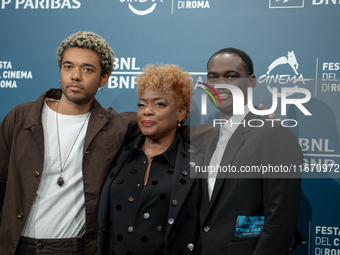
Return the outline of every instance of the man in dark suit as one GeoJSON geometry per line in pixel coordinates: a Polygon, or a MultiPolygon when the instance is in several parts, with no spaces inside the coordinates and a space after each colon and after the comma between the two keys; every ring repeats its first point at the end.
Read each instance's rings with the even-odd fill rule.
{"type": "Polygon", "coordinates": [[[232,48],[228,48],[219,51],[212,56],[208,62],[208,69],[207,84],[213,87],[217,84],[230,84],[238,87],[244,93],[244,115],[233,115],[233,97],[229,89],[221,88],[216,90],[223,104],[216,103],[222,118],[229,121],[221,127],[220,132],[212,139],[208,146],[205,157],[205,166],[209,165],[210,169],[227,168],[231,169],[235,172],[210,172],[208,178],[203,181],[203,198],[201,216],[200,253],[207,255],[215,254],[240,255],[256,254],[267,255],[288,254],[291,246],[297,223],[300,193],[300,179],[298,173],[286,173],[287,169],[297,167],[302,164],[302,151],[292,131],[288,128],[283,127],[279,121],[266,121],[265,117],[261,117],[250,112],[247,103],[247,87],[255,87],[256,79],[253,73],[253,65],[249,56],[242,51],[232,48]],[[265,166],[273,172],[264,174],[255,170],[264,170],[265,166]],[[258,120],[253,122],[249,124],[248,120],[258,120]],[[253,127],[257,124],[263,125],[260,127],[253,127]]]}

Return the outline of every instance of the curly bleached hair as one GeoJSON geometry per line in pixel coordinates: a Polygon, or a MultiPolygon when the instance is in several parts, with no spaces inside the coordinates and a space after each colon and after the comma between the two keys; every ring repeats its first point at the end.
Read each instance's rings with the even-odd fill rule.
{"type": "Polygon", "coordinates": [[[178,108],[185,106],[187,110],[186,116],[181,123],[185,123],[189,116],[189,112],[191,111],[191,101],[193,93],[193,84],[191,75],[187,72],[184,72],[179,66],[175,65],[162,65],[157,66],[150,64],[143,68],[144,73],[139,75],[136,77],[137,89],[137,94],[140,95],[147,89],[152,90],[158,90],[164,94],[173,93],[176,99],[176,104],[178,108]]]}
{"type": "Polygon", "coordinates": [[[57,57],[59,66],[61,69],[62,61],[65,51],[69,48],[75,48],[88,49],[93,51],[97,53],[98,55],[101,67],[101,75],[107,73],[111,74],[114,69],[113,65],[114,59],[114,53],[109,45],[103,38],[92,32],[80,31],[74,34],[73,34],[64,40],[59,47],[57,51],[57,57]]]}

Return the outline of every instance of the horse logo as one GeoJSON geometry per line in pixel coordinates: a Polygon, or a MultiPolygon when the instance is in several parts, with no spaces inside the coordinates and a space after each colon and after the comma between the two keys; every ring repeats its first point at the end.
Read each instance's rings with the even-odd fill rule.
{"type": "Polygon", "coordinates": [[[288,54],[287,57],[283,56],[273,61],[268,68],[267,75],[269,75],[269,74],[273,69],[279,65],[285,64],[289,64],[292,68],[297,76],[298,74],[297,70],[298,68],[298,64],[295,56],[294,51],[289,52],[288,50],[288,54]]]}
{"type": "MultiPolygon", "coordinates": [[[[259,83],[266,83],[267,85],[268,90],[272,93],[273,93],[273,89],[271,88],[270,84],[277,84],[281,86],[286,84],[289,86],[293,85],[294,88],[298,88],[297,82],[298,83],[302,83],[303,85],[307,81],[314,80],[312,79],[305,79],[302,74],[298,72],[299,65],[293,50],[292,51],[288,51],[288,52],[287,56],[283,56],[278,58],[271,63],[268,68],[267,72],[259,77],[258,82],[259,83]],[[293,71],[294,73],[293,75],[287,74],[273,74],[272,71],[277,67],[282,65],[289,65],[293,71]]],[[[294,93],[287,93],[286,96],[292,95],[294,93]]],[[[278,93],[278,96],[281,97],[281,93],[278,93]]]]}

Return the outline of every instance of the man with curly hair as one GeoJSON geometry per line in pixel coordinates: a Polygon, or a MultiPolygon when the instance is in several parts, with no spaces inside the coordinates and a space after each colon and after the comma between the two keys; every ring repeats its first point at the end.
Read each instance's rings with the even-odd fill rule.
{"type": "Polygon", "coordinates": [[[136,129],[136,113],[117,113],[111,108],[104,110],[94,97],[98,90],[105,85],[113,69],[114,53],[106,41],[92,32],[77,32],[63,41],[57,51],[57,59],[61,71],[60,76],[61,89],[52,89],[43,94],[34,102],[22,104],[14,108],[3,120],[0,125],[0,254],[94,254],[98,227],[98,202],[101,185],[113,159],[125,140],[131,137],[136,129]]]}

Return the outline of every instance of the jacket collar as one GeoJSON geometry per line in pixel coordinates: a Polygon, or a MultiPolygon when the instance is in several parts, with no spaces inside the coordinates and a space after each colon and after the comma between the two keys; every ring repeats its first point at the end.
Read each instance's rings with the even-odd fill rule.
{"type": "MultiPolygon", "coordinates": [[[[60,100],[62,93],[61,89],[50,89],[39,97],[37,98],[29,112],[24,126],[25,130],[30,128],[38,141],[39,135],[42,131],[42,111],[44,104],[45,98],[51,98],[56,100],[60,100]]],[[[92,140],[96,135],[110,119],[112,119],[111,115],[102,107],[95,98],[90,109],[91,114],[86,135],[84,145],[83,152],[84,154],[92,140]]],[[[44,149],[43,144],[40,144],[40,149],[42,153],[44,149]]],[[[111,109],[111,113],[115,113],[113,109],[111,109]]]]}
{"type": "MultiPolygon", "coordinates": [[[[36,99],[31,109],[28,114],[25,124],[25,129],[28,129],[41,123],[41,114],[44,104],[45,99],[47,98],[51,98],[56,100],[60,100],[62,93],[61,89],[50,89],[36,99]]],[[[110,119],[111,119],[110,115],[102,107],[96,99],[94,99],[90,109],[92,115],[95,113],[103,115],[103,117],[110,119]]]]}
{"type": "MultiPolygon", "coordinates": [[[[160,157],[167,161],[171,166],[171,167],[175,167],[177,149],[180,138],[180,136],[177,132],[174,140],[170,146],[162,153],[151,158],[153,158],[160,157]]],[[[129,162],[134,159],[135,155],[138,154],[144,154],[144,153],[141,148],[143,144],[145,141],[145,136],[142,134],[140,134],[132,148],[132,152],[127,160],[129,162]]]]}

